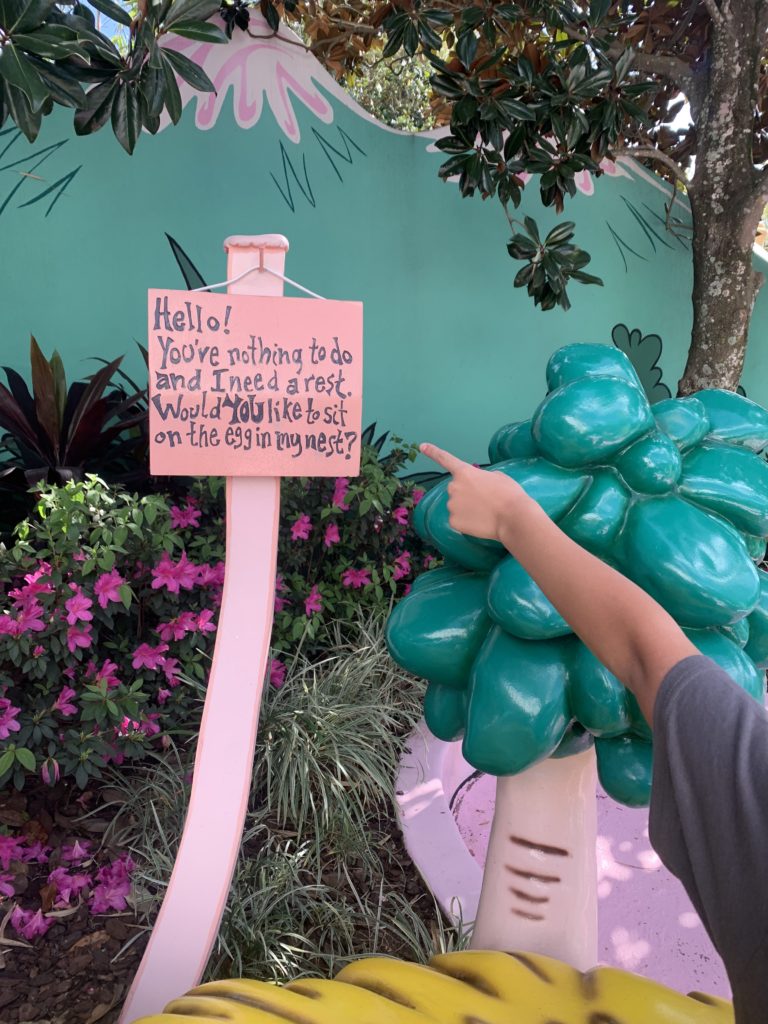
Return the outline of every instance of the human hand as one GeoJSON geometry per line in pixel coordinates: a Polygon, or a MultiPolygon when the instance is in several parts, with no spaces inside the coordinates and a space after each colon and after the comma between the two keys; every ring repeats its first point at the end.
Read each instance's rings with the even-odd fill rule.
{"type": "Polygon", "coordinates": [[[448,500],[449,522],[453,529],[476,538],[499,541],[514,504],[526,494],[519,484],[501,472],[482,470],[431,444],[421,444],[420,451],[451,474],[453,478],[448,487],[448,500]]]}

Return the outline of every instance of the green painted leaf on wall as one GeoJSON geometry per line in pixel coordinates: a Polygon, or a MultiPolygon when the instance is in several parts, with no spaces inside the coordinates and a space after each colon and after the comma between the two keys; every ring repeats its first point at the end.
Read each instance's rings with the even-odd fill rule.
{"type": "Polygon", "coordinates": [[[613,344],[629,357],[641,381],[648,400],[651,404],[672,397],[670,389],[662,381],[662,371],[658,364],[662,351],[662,338],[655,334],[643,335],[639,329],[630,330],[623,324],[618,324],[612,329],[613,344]]]}

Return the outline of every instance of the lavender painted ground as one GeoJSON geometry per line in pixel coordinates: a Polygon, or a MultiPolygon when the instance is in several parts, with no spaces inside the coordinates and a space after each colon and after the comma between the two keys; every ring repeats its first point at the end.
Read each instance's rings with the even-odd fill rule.
{"type": "MultiPolygon", "coordinates": [[[[617,804],[602,791],[598,789],[598,837],[597,846],[600,962],[630,970],[684,992],[698,990],[725,997],[731,995],[722,963],[713,948],[681,885],[661,864],[649,843],[647,810],[635,810],[617,804]]],[[[467,847],[480,866],[484,865],[495,796],[495,778],[482,775],[463,789],[454,806],[454,814],[467,847]]]]}

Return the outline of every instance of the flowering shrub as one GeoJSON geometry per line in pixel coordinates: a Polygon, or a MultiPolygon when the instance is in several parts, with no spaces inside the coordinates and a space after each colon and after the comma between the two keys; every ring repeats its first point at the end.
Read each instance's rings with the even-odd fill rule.
{"type": "Polygon", "coordinates": [[[410,527],[412,511],[425,492],[398,475],[416,456],[416,449],[398,442],[383,459],[379,451],[385,438],[363,445],[360,474],[356,479],[284,478],[281,491],[282,512],[278,554],[271,676],[274,685],[281,685],[285,675],[285,656],[300,643],[305,654],[317,652],[325,644],[325,627],[332,622],[350,623],[356,621],[360,611],[386,610],[392,601],[408,592],[412,578],[435,560],[410,527]]]}
{"type": "Polygon", "coordinates": [[[38,774],[47,785],[69,776],[82,788],[109,762],[141,757],[159,733],[188,723],[194,712],[197,682],[205,679],[204,658],[210,647],[223,580],[223,529],[215,520],[206,531],[191,530],[199,521],[204,497],[215,503],[216,484],[198,484],[183,507],[171,506],[159,494],[139,498],[90,478],[64,487],[43,486],[36,514],[17,529],[17,541],[0,562],[0,582],[7,592],[0,620],[0,788],[10,780],[20,789],[29,775],[38,774]]]}
{"type": "MultiPolygon", "coordinates": [[[[219,481],[200,480],[178,504],[160,494],[137,497],[92,477],[60,487],[43,485],[35,514],[17,528],[15,546],[0,559],[0,587],[6,591],[0,606],[0,789],[10,781],[19,789],[31,775],[50,785],[69,777],[81,788],[100,776],[107,762],[140,759],[169,732],[194,730],[214,635],[224,576],[223,489],[219,481]]],[[[416,451],[398,445],[381,459],[381,440],[364,446],[360,476],[354,479],[284,479],[270,682],[279,687],[284,681],[287,654],[299,647],[312,656],[331,644],[325,627],[357,620],[360,611],[384,610],[409,589],[409,580],[431,559],[409,527],[411,512],[423,492],[397,477],[416,451]]]]}

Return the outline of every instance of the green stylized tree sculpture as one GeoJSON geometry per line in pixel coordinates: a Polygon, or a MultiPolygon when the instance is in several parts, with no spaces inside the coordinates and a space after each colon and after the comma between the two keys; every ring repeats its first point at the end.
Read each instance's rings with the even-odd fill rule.
{"type": "MultiPolygon", "coordinates": [[[[636,807],[648,802],[651,784],[652,736],[632,695],[588,651],[520,565],[497,544],[456,533],[448,523],[446,481],[431,489],[418,507],[417,529],[445,555],[446,566],[425,573],[391,615],[388,634],[391,653],[402,666],[430,681],[424,702],[426,721],[438,739],[463,739],[463,755],[473,767],[498,776],[496,809],[473,942],[476,947],[504,949],[525,948],[558,956],[584,968],[596,962],[594,754],[602,786],[617,800],[636,807]]],[[[736,393],[713,390],[649,405],[631,363],[621,351],[600,345],[571,345],[556,352],[547,367],[548,392],[531,420],[502,427],[490,442],[491,467],[516,479],[569,536],[638,583],[673,615],[700,650],[723,666],[756,700],[764,696],[763,667],[768,665],[768,574],[759,569],[768,534],[768,464],[758,455],[768,443],[768,411],[736,393]]]]}

